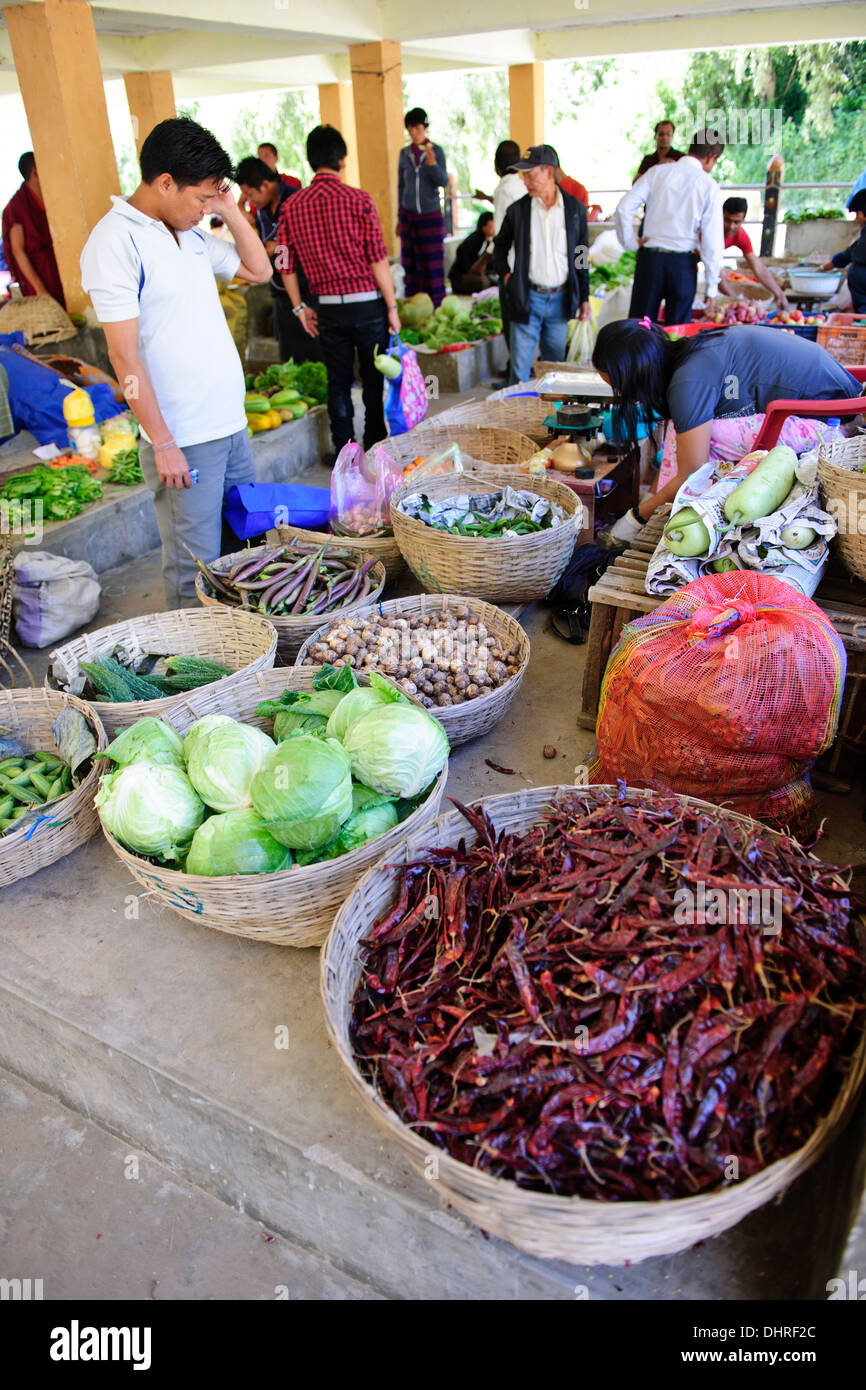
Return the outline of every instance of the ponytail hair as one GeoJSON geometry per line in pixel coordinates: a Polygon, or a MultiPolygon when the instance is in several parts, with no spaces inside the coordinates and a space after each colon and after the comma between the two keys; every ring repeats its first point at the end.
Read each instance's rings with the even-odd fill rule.
{"type": "Polygon", "coordinates": [[[673,341],[662,326],[654,322],[631,318],[608,323],[599,331],[591,364],[609,378],[620,413],[623,437],[630,443],[637,443],[640,422],[651,427],[655,418],[668,419],[667,389],[674,371],[685,361],[697,342],[696,336],[673,341]]]}

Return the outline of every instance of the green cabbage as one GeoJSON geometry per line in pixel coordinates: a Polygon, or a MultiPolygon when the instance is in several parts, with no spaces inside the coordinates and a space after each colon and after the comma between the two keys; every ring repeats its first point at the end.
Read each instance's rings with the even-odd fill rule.
{"type": "Polygon", "coordinates": [[[275,872],[290,867],[292,860],[291,851],[273,838],[255,811],[250,808],[243,808],[210,817],[195,832],[185,865],[186,873],[208,876],[275,872]]]}
{"type": "Polygon", "coordinates": [[[328,728],[329,718],[345,697],[341,691],[326,688],[326,690],[294,693],[293,701],[284,705],[276,714],[274,720],[274,737],[279,742],[295,732],[314,734],[324,737],[328,728]]]}
{"type": "Polygon", "coordinates": [[[279,744],[253,780],[251,789],[252,803],[273,837],[293,849],[318,849],[332,839],[352,811],[352,787],[350,760],[338,742],[305,734],[294,734],[279,744]]]}
{"type": "Polygon", "coordinates": [[[343,697],[327,722],[327,735],[343,740],[350,724],[372,709],[387,703],[398,702],[409,703],[405,696],[392,684],[374,672],[371,676],[371,686],[356,688],[343,697]]]}
{"type": "Polygon", "coordinates": [[[206,716],[196,721],[187,732],[183,741],[183,752],[185,764],[188,765],[196,744],[207,737],[212,731],[221,726],[236,723],[231,717],[226,715],[215,714],[206,716]]]}
{"type": "Polygon", "coordinates": [[[187,763],[187,773],[194,787],[206,805],[220,813],[251,806],[250,788],[252,780],[275,747],[273,740],[260,728],[233,720],[209,729],[207,736],[200,736],[195,742],[187,763]]]}
{"type": "Polygon", "coordinates": [[[194,833],[205,817],[205,807],[185,773],[177,768],[137,762],[113,772],[103,778],[95,798],[102,822],[113,836],[134,853],[153,856],[168,861],[182,858],[194,833]]]}
{"type": "Polygon", "coordinates": [[[154,717],[146,717],[138,720],[135,724],[119,733],[102,756],[108,757],[120,767],[143,761],[166,766],[184,767],[183,744],[175,730],[162,721],[154,717]]]}
{"type": "Polygon", "coordinates": [[[350,759],[353,775],[367,786],[390,796],[409,798],[416,795],[430,784],[446,764],[450,748],[444,729],[422,709],[407,702],[383,704],[354,721],[347,730],[343,745],[350,759]]]}

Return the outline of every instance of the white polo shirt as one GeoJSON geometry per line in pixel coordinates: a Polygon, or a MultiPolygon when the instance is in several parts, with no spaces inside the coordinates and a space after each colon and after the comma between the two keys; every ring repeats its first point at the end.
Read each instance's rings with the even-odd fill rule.
{"type": "Polygon", "coordinates": [[[82,282],[101,324],[139,318],[139,352],[154,388],[159,408],[179,448],[225,437],[245,428],[243,367],[221,306],[215,276],[230,280],[241,261],[235,247],[196,229],[178,233],[177,239],[167,227],[115,195],[112,208],[92,230],[80,258],[82,282]]]}

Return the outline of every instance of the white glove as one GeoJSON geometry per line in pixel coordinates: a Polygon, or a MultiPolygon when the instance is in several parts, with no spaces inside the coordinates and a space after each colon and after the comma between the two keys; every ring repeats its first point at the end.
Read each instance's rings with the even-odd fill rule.
{"type": "Polygon", "coordinates": [[[628,543],[637,537],[645,524],[643,520],[636,519],[633,510],[629,509],[624,515],[619,518],[609,531],[610,538],[621,543],[628,543]]]}

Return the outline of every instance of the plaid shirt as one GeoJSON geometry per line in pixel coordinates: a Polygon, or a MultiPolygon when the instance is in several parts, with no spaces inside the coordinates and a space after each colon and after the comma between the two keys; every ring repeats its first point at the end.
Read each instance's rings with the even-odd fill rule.
{"type": "Polygon", "coordinates": [[[276,266],[286,273],[296,272],[300,264],[306,272],[313,296],[359,293],[378,289],[369,265],[387,257],[378,216],[371,195],[343,183],[338,174],[319,170],[308,187],[287,198],[282,207],[275,238],[278,247],[276,266]]]}

